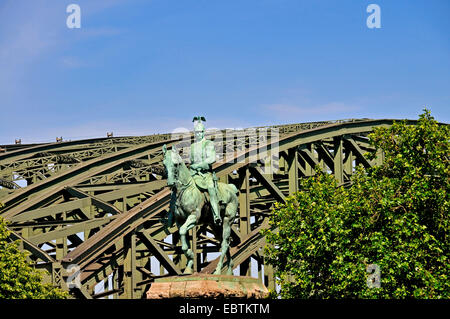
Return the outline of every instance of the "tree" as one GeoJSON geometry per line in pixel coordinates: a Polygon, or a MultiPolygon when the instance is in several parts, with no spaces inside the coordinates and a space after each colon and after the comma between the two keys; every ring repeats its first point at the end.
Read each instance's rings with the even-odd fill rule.
{"type": "Polygon", "coordinates": [[[18,242],[11,242],[9,239],[10,232],[7,227],[4,219],[0,216],[0,299],[23,299],[27,298],[42,299],[69,298],[69,294],[49,284],[42,284],[42,273],[35,269],[26,259],[27,253],[18,249],[18,242]]]}
{"type": "MultiPolygon", "coordinates": [[[[369,169],[358,168],[353,177],[351,187],[338,186],[334,176],[321,173],[299,182],[301,191],[289,197],[285,204],[276,204],[270,219],[271,229],[265,231],[268,244],[265,249],[268,263],[274,265],[281,289],[280,293],[283,298],[450,298],[449,229],[449,138],[449,125],[438,125],[428,110],[424,110],[416,125],[408,125],[406,121],[396,122],[389,128],[378,128],[370,136],[371,144],[377,149],[383,150],[385,158],[383,165],[369,169]],[[371,273],[375,269],[380,273],[371,273]]],[[[374,159],[376,152],[368,155],[374,159]]]]}

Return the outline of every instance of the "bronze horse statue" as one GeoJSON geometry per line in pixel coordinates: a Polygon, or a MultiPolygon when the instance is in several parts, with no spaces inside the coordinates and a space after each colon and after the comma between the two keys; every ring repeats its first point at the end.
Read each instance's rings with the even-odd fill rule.
{"type": "Polygon", "coordinates": [[[169,225],[173,223],[172,217],[174,218],[178,228],[183,252],[187,258],[187,265],[183,274],[192,274],[193,270],[194,254],[189,246],[187,239],[187,235],[188,231],[198,225],[208,224],[212,230],[215,237],[221,241],[221,255],[214,274],[221,274],[225,255],[227,258],[227,274],[232,275],[233,263],[230,252],[231,230],[231,226],[235,219],[238,206],[237,188],[232,184],[218,183],[218,190],[220,202],[220,214],[223,221],[221,227],[214,223],[211,208],[206,197],[205,193],[198,189],[190,172],[175,148],[169,151],[164,144],[163,149],[164,158],[163,162],[167,176],[167,184],[172,190],[172,197],[171,210],[169,214],[169,225]]]}

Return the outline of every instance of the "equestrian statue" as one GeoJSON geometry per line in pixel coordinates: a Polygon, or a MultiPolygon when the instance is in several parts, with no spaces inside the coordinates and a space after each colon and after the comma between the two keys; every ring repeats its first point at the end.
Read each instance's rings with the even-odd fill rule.
{"type": "Polygon", "coordinates": [[[188,231],[198,225],[209,225],[215,237],[221,241],[221,255],[214,274],[221,274],[225,256],[227,257],[227,274],[232,275],[233,265],[230,252],[231,226],[235,220],[238,206],[237,188],[232,184],[219,183],[211,167],[216,160],[215,144],[205,138],[204,117],[196,116],[193,121],[197,121],[194,128],[195,141],[190,147],[190,159],[191,163],[188,169],[175,147],[170,150],[164,144],[163,149],[164,158],[163,162],[167,176],[167,184],[172,190],[169,213],[166,223],[169,227],[175,222],[178,228],[183,252],[187,258],[187,265],[183,274],[193,274],[194,254],[187,239],[188,231]]]}

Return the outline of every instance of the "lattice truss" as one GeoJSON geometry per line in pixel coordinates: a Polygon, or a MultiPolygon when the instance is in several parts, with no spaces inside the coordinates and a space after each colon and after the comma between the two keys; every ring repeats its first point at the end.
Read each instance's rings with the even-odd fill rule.
{"type": "MultiPolygon", "coordinates": [[[[164,134],[139,137],[121,137],[18,146],[2,145],[0,156],[0,201],[5,205],[0,213],[9,223],[13,239],[20,239],[21,247],[31,252],[29,259],[38,267],[49,271],[45,280],[70,291],[79,298],[142,298],[156,277],[181,274],[186,261],[175,228],[164,228],[162,221],[168,211],[170,192],[166,185],[162,163],[162,145],[175,146],[188,161],[188,146],[192,138],[191,133],[183,136],[164,134]]],[[[267,227],[272,205],[275,201],[283,202],[288,195],[298,191],[299,179],[314,175],[316,167],[335,176],[340,183],[348,183],[357,165],[369,167],[383,161],[382,153],[372,162],[364,154],[371,150],[367,136],[375,127],[390,126],[393,121],[363,119],[293,124],[242,130],[209,132],[208,138],[215,140],[218,157],[214,170],[221,181],[235,184],[239,190],[239,217],[233,226],[231,250],[235,263],[235,274],[258,276],[269,289],[274,287],[273,269],[264,263],[263,249],[265,242],[259,231],[267,227]],[[273,169],[267,170],[269,164],[273,169]]],[[[189,234],[192,246],[197,256],[194,266],[196,272],[209,273],[214,271],[220,246],[206,227],[198,226],[189,234]]]]}

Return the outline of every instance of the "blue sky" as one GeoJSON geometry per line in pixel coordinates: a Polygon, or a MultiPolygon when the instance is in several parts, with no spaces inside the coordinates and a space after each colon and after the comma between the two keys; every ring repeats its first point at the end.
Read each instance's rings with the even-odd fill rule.
{"type": "Polygon", "coordinates": [[[440,122],[450,122],[450,1],[446,0],[339,0],[226,0],[68,0],[0,0],[0,107],[1,111],[0,144],[14,143],[14,138],[21,138],[23,143],[54,141],[56,136],[72,139],[106,136],[106,132],[113,131],[115,136],[142,135],[171,131],[180,127],[191,128],[193,115],[206,115],[207,127],[229,128],[350,118],[416,118],[426,105],[440,122]],[[381,7],[381,29],[370,29],[366,27],[367,7],[372,2],[381,7]],[[81,29],[68,29],[66,7],[73,2],[81,7],[81,29]]]}

